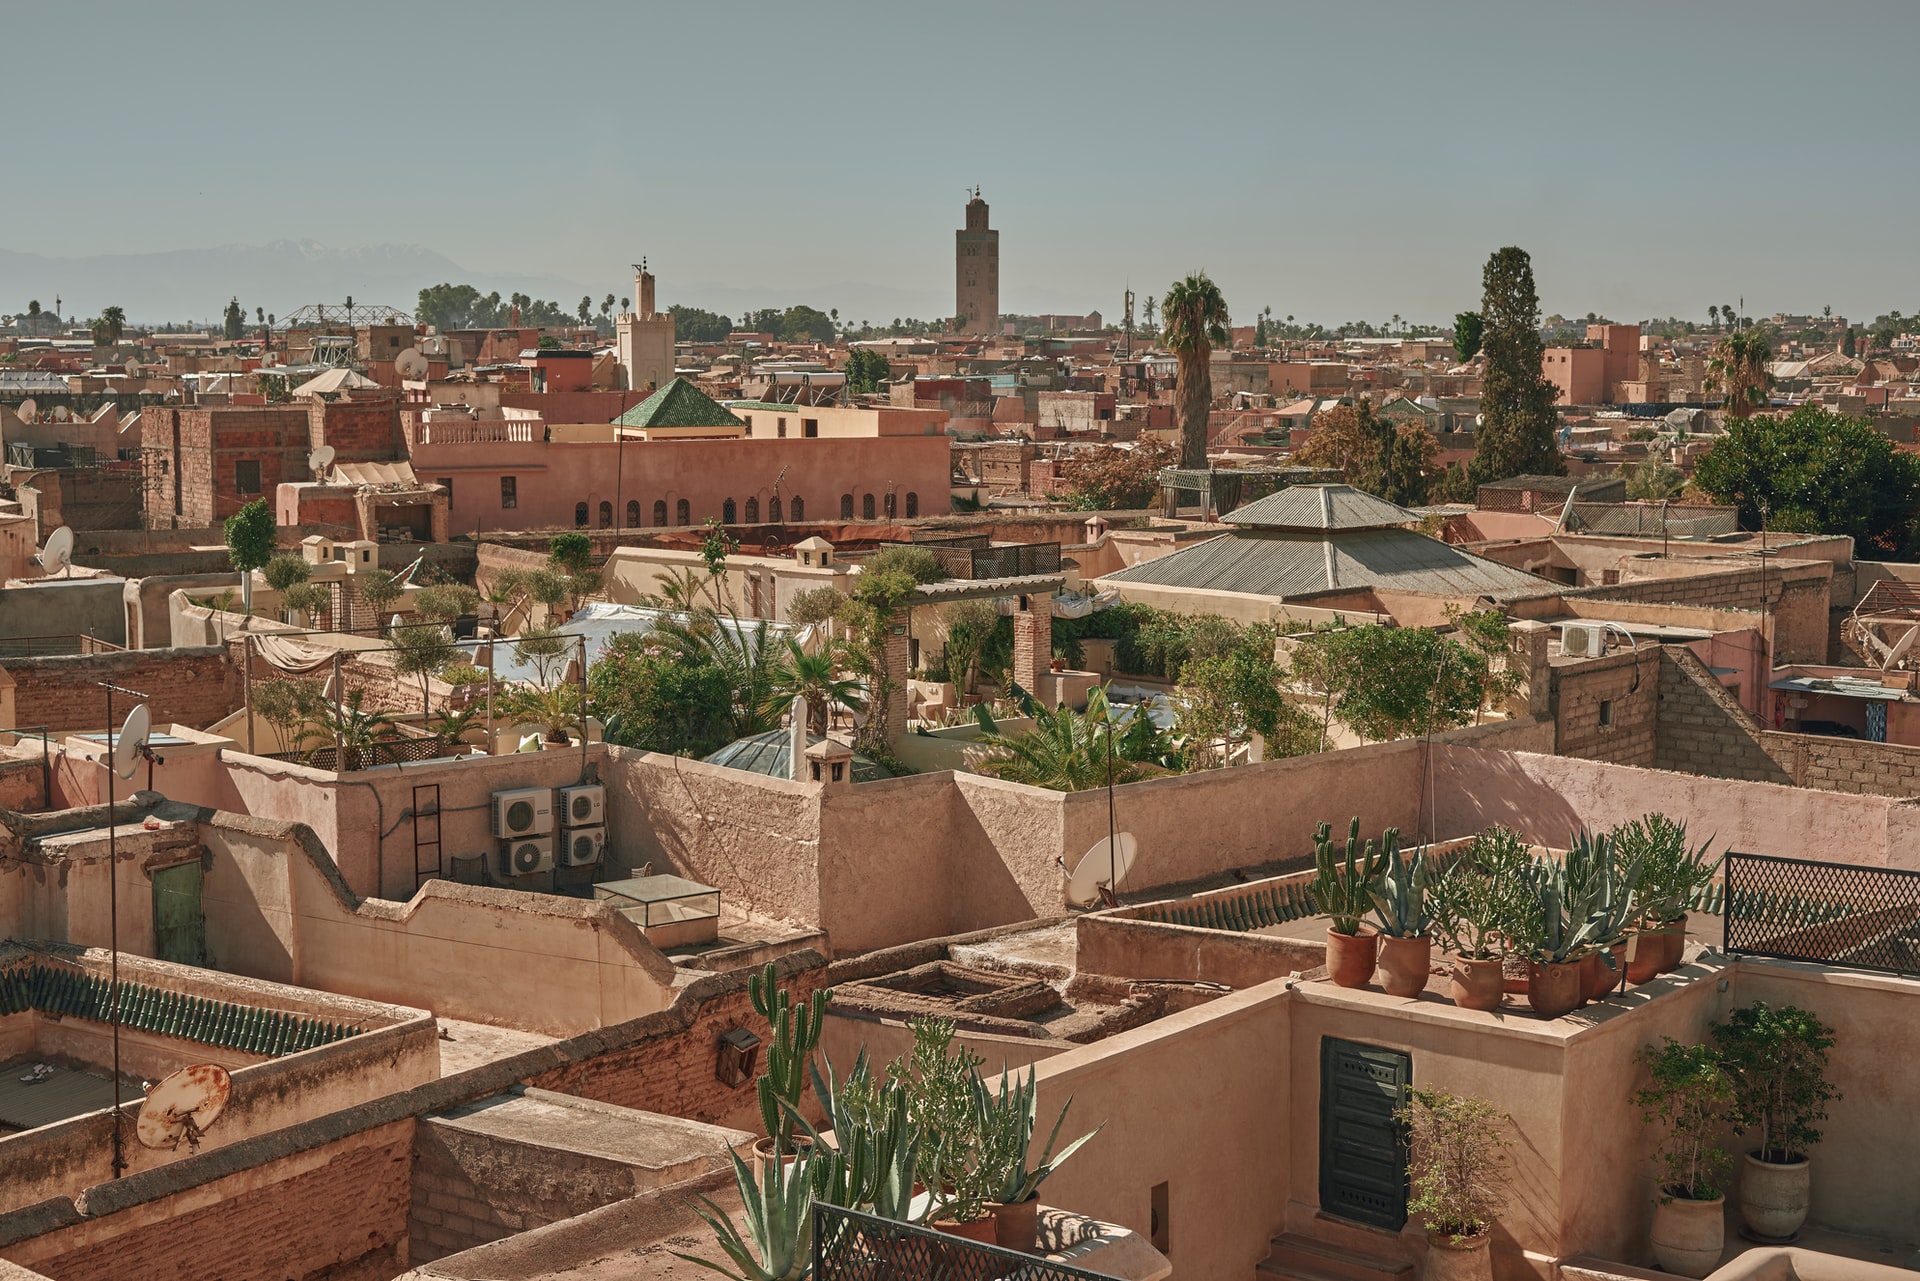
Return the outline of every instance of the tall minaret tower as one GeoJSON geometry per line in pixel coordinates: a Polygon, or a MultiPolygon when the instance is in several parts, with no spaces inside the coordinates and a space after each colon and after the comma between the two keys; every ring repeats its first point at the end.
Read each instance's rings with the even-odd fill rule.
{"type": "Polygon", "coordinates": [[[989,228],[988,206],[976,187],[972,198],[965,207],[965,227],[956,232],[956,315],[961,318],[963,333],[996,334],[999,330],[998,231],[989,228]]]}
{"type": "Polygon", "coordinates": [[[643,261],[634,265],[636,312],[621,314],[616,323],[616,347],[619,364],[625,372],[627,388],[649,392],[665,386],[674,376],[675,321],[671,312],[656,312],[655,278],[643,261]]]}

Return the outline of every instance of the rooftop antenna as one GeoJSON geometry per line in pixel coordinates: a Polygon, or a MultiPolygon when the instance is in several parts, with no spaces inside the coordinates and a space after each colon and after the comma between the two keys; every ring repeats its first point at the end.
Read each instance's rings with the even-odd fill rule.
{"type": "Polygon", "coordinates": [[[149,1090],[137,1116],[136,1137],[144,1148],[174,1151],[185,1138],[190,1153],[197,1152],[202,1134],[220,1117],[232,1094],[230,1073],[216,1064],[192,1064],[166,1076],[149,1090]]]}
{"type": "Polygon", "coordinates": [[[48,577],[58,574],[64,577],[70,577],[70,559],[74,541],[73,531],[67,526],[63,525],[54,530],[48,537],[44,546],[33,558],[48,577]]]}
{"type": "Polygon", "coordinates": [[[336,455],[335,447],[328,445],[322,445],[308,455],[310,473],[318,480],[324,481],[336,455]]]}
{"type": "Polygon", "coordinates": [[[113,811],[116,779],[131,779],[146,748],[151,722],[145,694],[104,682],[98,682],[106,697],[106,724],[113,725],[113,695],[118,692],[140,700],[128,714],[118,734],[113,737],[102,763],[107,764],[106,791],[106,816],[109,844],[109,868],[110,986],[109,1017],[112,1041],[114,1112],[112,1173],[116,1180],[124,1174],[127,1164],[124,1154],[120,1041],[120,1003],[122,995],[118,972],[117,825],[113,811]]]}

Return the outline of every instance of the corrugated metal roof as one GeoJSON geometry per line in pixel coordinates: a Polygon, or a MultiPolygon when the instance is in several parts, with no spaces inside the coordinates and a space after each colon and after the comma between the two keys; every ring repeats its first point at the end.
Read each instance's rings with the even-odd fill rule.
{"type": "Polygon", "coordinates": [[[1395,528],[1374,528],[1319,535],[1311,532],[1237,531],[1106,576],[1107,581],[1151,584],[1288,598],[1339,589],[1377,588],[1448,595],[1527,596],[1553,589],[1549,580],[1488,560],[1413,531],[1395,528]]]}
{"type": "Polygon", "coordinates": [[[1327,530],[1354,530],[1395,526],[1411,523],[1420,519],[1415,513],[1348,485],[1297,485],[1288,487],[1235,510],[1221,518],[1223,523],[1268,529],[1327,530]]]}

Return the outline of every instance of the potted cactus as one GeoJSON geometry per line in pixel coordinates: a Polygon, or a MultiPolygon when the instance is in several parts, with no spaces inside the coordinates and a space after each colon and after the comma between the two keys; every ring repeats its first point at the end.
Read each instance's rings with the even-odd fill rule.
{"type": "Polygon", "coordinates": [[[1579,958],[1598,932],[1593,910],[1598,898],[1592,887],[1570,887],[1564,863],[1542,857],[1528,864],[1524,879],[1531,900],[1517,925],[1528,963],[1528,1004],[1544,1018],[1558,1018],[1582,1004],[1586,981],[1579,958]]]}
{"type": "Polygon", "coordinates": [[[1390,828],[1382,839],[1388,861],[1378,879],[1368,887],[1379,929],[1378,968],[1384,990],[1392,995],[1409,998],[1419,996],[1426,988],[1430,969],[1432,916],[1430,898],[1430,877],[1425,848],[1416,850],[1410,858],[1402,860],[1397,847],[1397,831],[1390,828]]]}
{"type": "Polygon", "coordinates": [[[1436,932],[1452,956],[1450,992],[1454,1002],[1463,1008],[1489,1011],[1499,1008],[1504,999],[1502,963],[1523,904],[1523,876],[1527,861],[1527,844],[1517,833],[1496,825],[1481,832],[1433,883],[1431,894],[1436,932]]]}
{"type": "Polygon", "coordinates": [[[1637,860],[1641,866],[1638,891],[1639,910],[1629,951],[1627,981],[1637,984],[1647,982],[1661,973],[1677,968],[1683,956],[1687,913],[1696,893],[1710,884],[1722,861],[1707,857],[1712,838],[1696,847],[1689,846],[1685,825],[1655,811],[1615,828],[1611,833],[1616,863],[1637,860]]]}
{"type": "Polygon", "coordinates": [[[785,1157],[795,1153],[795,1119],[806,1083],[812,1054],[819,1041],[831,989],[820,989],[796,1008],[787,989],[778,987],[775,964],[768,962],[761,973],[749,977],[749,995],[754,1009],[769,1022],[771,1033],[765,1049],[765,1070],[756,1082],[759,1108],[767,1136],[755,1148],[762,1155],[785,1157]]]}
{"type": "Polygon", "coordinates": [[[1711,1037],[1734,1088],[1735,1134],[1756,1133],[1760,1146],[1746,1155],[1740,1182],[1740,1207],[1750,1235],[1775,1244],[1792,1240],[1806,1220],[1810,1202],[1810,1150],[1822,1136],[1815,1124],[1826,1119],[1826,1104],[1841,1096],[1826,1081],[1827,1056],[1834,1043],[1833,1031],[1811,1013],[1790,1005],[1776,1008],[1759,1001],[1731,1012],[1726,1023],[1712,1026],[1711,1037]]]}
{"type": "Polygon", "coordinates": [[[1724,1195],[1719,1182],[1729,1163],[1727,1153],[1716,1145],[1721,1132],[1735,1117],[1735,1093],[1717,1051],[1709,1045],[1687,1045],[1665,1037],[1662,1046],[1644,1045],[1635,1057],[1650,1071],[1650,1084],[1633,1095],[1647,1125],[1656,1129],[1657,1196],[1650,1242],[1661,1269],[1686,1277],[1704,1278],[1717,1267],[1724,1247],[1724,1195]]]}
{"type": "Polygon", "coordinates": [[[1491,1277],[1491,1262],[1486,1248],[1503,1201],[1500,1186],[1509,1119],[1484,1100],[1456,1095],[1445,1088],[1408,1088],[1406,1100],[1395,1116],[1406,1128],[1409,1140],[1408,1176],[1412,1194],[1407,1209],[1427,1228],[1429,1247],[1425,1281],[1485,1281],[1491,1277]]]}
{"type": "MultiPolygon", "coordinates": [[[[1335,857],[1330,824],[1319,823],[1315,835],[1316,876],[1307,889],[1317,911],[1330,919],[1327,935],[1327,961],[1330,977],[1338,985],[1355,989],[1368,985],[1376,963],[1378,935],[1361,920],[1371,906],[1370,887],[1385,868],[1390,855],[1371,840],[1362,843],[1359,836],[1360,819],[1353,817],[1342,857],[1335,857]]],[[[1387,829],[1382,844],[1397,842],[1397,829],[1387,829]]]]}

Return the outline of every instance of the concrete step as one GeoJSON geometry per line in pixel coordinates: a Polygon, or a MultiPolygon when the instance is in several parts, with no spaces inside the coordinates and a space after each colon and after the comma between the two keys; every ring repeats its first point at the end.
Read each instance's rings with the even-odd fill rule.
{"type": "Polygon", "coordinates": [[[1273,1239],[1270,1256],[1256,1267],[1257,1274],[1264,1277],[1284,1277],[1294,1281],[1412,1281],[1413,1263],[1404,1257],[1376,1254],[1340,1246],[1295,1233],[1284,1233],[1273,1239]]]}

